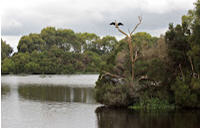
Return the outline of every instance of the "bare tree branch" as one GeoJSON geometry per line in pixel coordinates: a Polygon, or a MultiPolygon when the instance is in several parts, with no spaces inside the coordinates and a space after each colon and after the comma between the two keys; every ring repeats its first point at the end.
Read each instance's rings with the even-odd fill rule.
{"type": "Polygon", "coordinates": [[[104,74],[99,78],[101,79],[105,76],[111,76],[109,77],[120,79],[118,78],[123,79],[125,78],[122,76],[121,76],[114,74],[109,73],[111,72],[102,71],[104,74]]]}
{"type": "Polygon", "coordinates": [[[139,22],[135,27],[130,34],[130,37],[133,33],[141,23],[142,21],[142,17],[140,16],[138,16],[139,22]]]}
{"type": "Polygon", "coordinates": [[[117,27],[118,31],[125,35],[127,38],[128,36],[128,34],[127,34],[123,31],[117,26],[116,29],[117,27]]]}
{"type": "Polygon", "coordinates": [[[191,66],[193,74],[194,72],[194,68],[191,57],[189,55],[189,59],[191,66]]]}
{"type": "Polygon", "coordinates": [[[138,58],[138,51],[136,49],[135,54],[134,63],[138,58]]]}
{"type": "Polygon", "coordinates": [[[130,36],[131,34],[131,33],[129,29],[128,30],[130,36]]]}

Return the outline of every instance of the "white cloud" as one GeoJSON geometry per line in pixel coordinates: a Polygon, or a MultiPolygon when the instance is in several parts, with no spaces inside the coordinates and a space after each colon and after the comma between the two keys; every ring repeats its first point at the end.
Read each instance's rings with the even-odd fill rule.
{"type": "Polygon", "coordinates": [[[1,37],[5,42],[6,40],[7,45],[8,44],[13,48],[14,52],[17,52],[17,48],[18,42],[21,37],[22,36],[1,36],[1,37]]]}
{"type": "Polygon", "coordinates": [[[109,26],[108,23],[116,19],[124,23],[126,25],[122,28],[125,30],[134,26],[137,22],[137,16],[142,14],[144,19],[142,25],[136,30],[141,31],[145,31],[157,36],[158,36],[166,30],[169,22],[179,23],[182,15],[186,13],[188,9],[192,9],[194,7],[193,4],[196,0],[1,0],[1,30],[6,40],[10,43],[12,42],[15,47],[18,42],[17,39],[11,38],[6,38],[9,36],[23,35],[36,32],[38,33],[43,28],[47,26],[54,26],[58,28],[69,28],[75,30],[75,32],[90,32],[95,33],[102,36],[106,35],[110,35],[120,37],[121,36],[114,28],[109,26]]]}

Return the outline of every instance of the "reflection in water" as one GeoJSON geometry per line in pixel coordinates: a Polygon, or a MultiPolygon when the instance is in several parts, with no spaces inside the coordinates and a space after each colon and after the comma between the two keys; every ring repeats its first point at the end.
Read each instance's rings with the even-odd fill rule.
{"type": "Polygon", "coordinates": [[[27,99],[43,101],[49,101],[66,102],[76,102],[91,103],[95,103],[95,101],[93,97],[93,89],[91,88],[74,88],[63,86],[49,86],[41,85],[43,86],[35,85],[24,85],[18,87],[18,92],[20,96],[21,97],[27,99]]]}
{"type": "Polygon", "coordinates": [[[98,128],[198,128],[200,125],[200,121],[199,123],[200,117],[200,111],[185,111],[157,112],[136,112],[131,110],[117,109],[111,109],[103,107],[100,107],[96,109],[96,113],[98,121],[98,128]]]}
{"type": "Polygon", "coordinates": [[[10,87],[7,85],[1,85],[1,95],[6,96],[4,95],[9,95],[10,93],[10,87]]]}
{"type": "MultiPolygon", "coordinates": [[[[5,95],[7,98],[2,98],[1,103],[1,112],[2,116],[1,120],[2,122],[1,127],[4,128],[96,128],[96,115],[94,111],[100,105],[95,103],[93,96],[93,88],[97,79],[98,75],[61,75],[55,75],[47,76],[43,78],[37,75],[25,76],[17,76],[11,75],[9,76],[2,76],[1,83],[3,86],[8,85],[10,89],[9,95],[5,95]],[[66,87],[67,84],[71,87],[66,87]]],[[[8,92],[7,90],[3,92],[8,92]]]]}

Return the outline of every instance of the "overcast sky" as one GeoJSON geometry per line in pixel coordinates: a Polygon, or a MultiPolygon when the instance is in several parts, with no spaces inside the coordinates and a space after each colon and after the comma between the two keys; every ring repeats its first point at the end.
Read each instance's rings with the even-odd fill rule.
{"type": "Polygon", "coordinates": [[[197,0],[1,0],[1,35],[3,39],[7,41],[16,51],[16,47],[19,40],[22,35],[26,35],[30,33],[39,33],[42,28],[49,26],[53,26],[57,28],[65,28],[74,30],[76,32],[86,32],[95,33],[100,36],[110,35],[115,36],[119,39],[122,37],[121,34],[114,29],[114,26],[109,26],[109,23],[115,20],[122,22],[125,25],[121,28],[126,31],[129,29],[133,28],[135,24],[137,24],[139,15],[143,16],[143,21],[137,30],[137,32],[143,31],[148,32],[154,36],[158,36],[166,31],[168,27],[168,24],[172,22],[176,24],[181,22],[181,16],[187,13],[187,9],[194,9],[193,3],[197,0]]]}

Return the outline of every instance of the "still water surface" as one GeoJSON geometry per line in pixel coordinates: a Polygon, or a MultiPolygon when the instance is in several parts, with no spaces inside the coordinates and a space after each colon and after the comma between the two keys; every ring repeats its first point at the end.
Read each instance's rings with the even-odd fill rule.
{"type": "Polygon", "coordinates": [[[129,110],[119,109],[112,109],[101,107],[103,105],[96,103],[94,96],[94,90],[95,82],[98,78],[98,75],[54,75],[42,76],[38,75],[20,76],[8,75],[1,77],[2,100],[1,103],[2,111],[1,109],[2,117],[2,128],[162,128],[199,128],[200,124],[200,112],[192,110],[188,111],[184,111],[156,112],[137,112],[129,110]]]}

